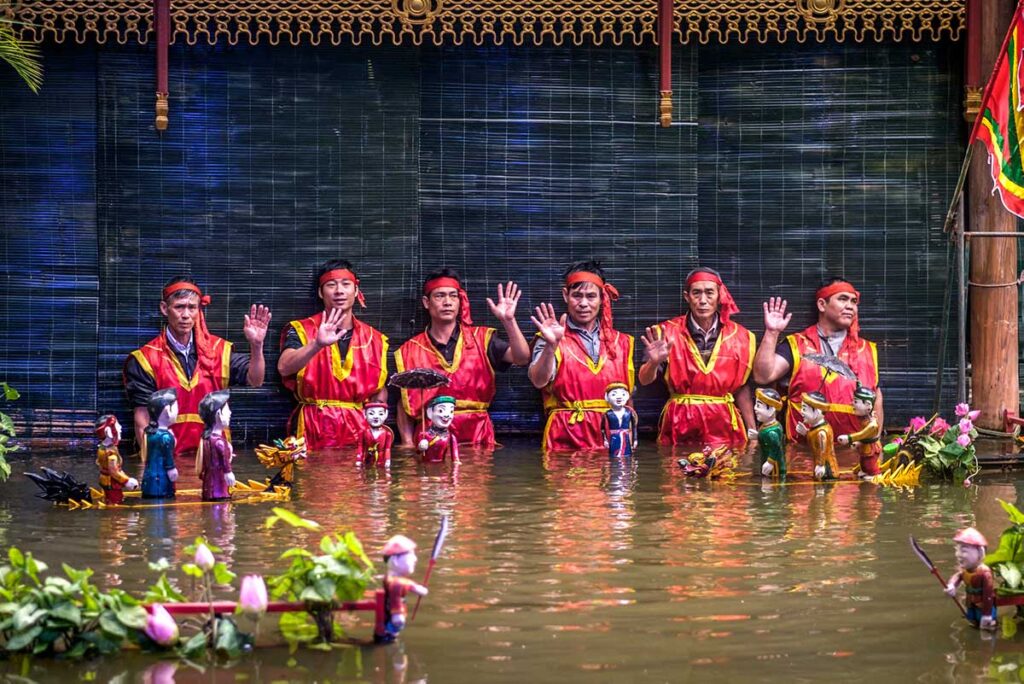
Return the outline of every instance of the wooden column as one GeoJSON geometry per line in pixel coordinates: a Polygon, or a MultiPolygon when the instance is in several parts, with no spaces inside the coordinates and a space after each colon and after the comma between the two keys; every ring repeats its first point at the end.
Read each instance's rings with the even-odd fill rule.
{"type": "MultiPolygon", "coordinates": [[[[1015,413],[1019,410],[1018,355],[1018,290],[1016,285],[1001,287],[969,287],[969,325],[972,407],[982,410],[978,425],[986,428],[1002,430],[1003,412],[1007,409],[1015,413]]],[[[968,229],[973,232],[992,232],[1016,230],[1016,218],[1004,209],[997,194],[992,193],[993,183],[985,150],[975,150],[969,174],[969,200],[968,229]]],[[[981,284],[1013,283],[1017,277],[1017,238],[985,238],[970,240],[970,281],[981,284]]],[[[1012,0],[986,0],[979,5],[981,29],[980,63],[985,79],[990,74],[1009,24],[1016,3],[1012,0]]]]}

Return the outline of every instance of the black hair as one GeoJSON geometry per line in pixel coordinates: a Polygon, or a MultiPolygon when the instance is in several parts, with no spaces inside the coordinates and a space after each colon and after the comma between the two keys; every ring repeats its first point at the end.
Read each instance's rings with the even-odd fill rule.
{"type": "Polygon", "coordinates": [[[444,266],[427,274],[423,281],[424,285],[431,280],[438,278],[452,278],[462,283],[461,277],[457,270],[448,266],[444,266]]]}
{"type": "MultiPolygon", "coordinates": [[[[196,281],[190,274],[183,274],[171,278],[165,282],[162,291],[176,283],[187,283],[198,286],[196,281]]],[[[169,303],[184,296],[193,296],[197,294],[194,291],[186,289],[179,289],[170,293],[167,297],[163,297],[163,301],[169,303]]]]}
{"type": "MultiPolygon", "coordinates": [[[[562,274],[563,280],[573,273],[582,271],[592,273],[598,275],[603,281],[606,277],[600,261],[592,260],[583,260],[575,262],[569,265],[562,274]]],[[[567,288],[571,291],[576,290],[584,284],[583,282],[573,284],[567,288]]]]}
{"type": "Polygon", "coordinates": [[[150,418],[149,424],[145,430],[146,434],[152,434],[157,430],[159,417],[164,409],[177,401],[177,393],[175,388],[159,389],[152,393],[149,398],[147,405],[150,418]]]}
{"type": "Polygon", "coordinates": [[[354,265],[349,261],[344,259],[334,259],[325,262],[319,266],[313,279],[312,288],[314,296],[319,302],[320,298],[320,278],[326,273],[330,271],[343,269],[352,271],[355,275],[354,265]]]}
{"type": "Polygon", "coordinates": [[[198,409],[200,417],[204,424],[203,438],[207,438],[210,436],[217,414],[228,402],[230,395],[229,389],[221,389],[208,393],[200,402],[198,409]]]}

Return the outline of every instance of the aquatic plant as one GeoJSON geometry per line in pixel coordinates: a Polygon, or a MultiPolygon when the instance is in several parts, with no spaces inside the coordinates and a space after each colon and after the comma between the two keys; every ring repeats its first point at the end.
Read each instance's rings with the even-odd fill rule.
{"type": "Polygon", "coordinates": [[[180,652],[183,657],[191,659],[212,654],[229,659],[237,658],[242,652],[252,647],[253,637],[241,631],[230,617],[217,614],[214,609],[214,585],[229,586],[236,576],[223,562],[215,560],[214,553],[220,553],[221,549],[208,543],[203,537],[197,537],[194,543],[184,548],[184,554],[192,557],[194,562],[181,565],[182,572],[200,583],[200,601],[209,605],[209,619],[199,627],[195,634],[181,646],[180,652]]]}
{"type": "Polygon", "coordinates": [[[997,499],[1008,515],[1011,525],[1002,532],[996,550],[985,556],[984,563],[990,567],[999,581],[996,591],[998,595],[1024,595],[1024,513],[1008,502],[997,499]]]}
{"type": "Polygon", "coordinates": [[[43,69],[41,63],[41,54],[36,46],[23,42],[18,36],[14,29],[15,22],[8,17],[0,16],[0,59],[10,65],[26,84],[33,93],[38,93],[43,81],[43,69]]]}
{"type": "Polygon", "coordinates": [[[920,416],[912,418],[903,435],[896,438],[884,447],[884,453],[889,457],[898,457],[899,464],[924,462],[930,473],[969,486],[973,478],[980,470],[974,443],[978,435],[973,423],[979,413],[965,404],[956,406],[956,416],[961,419],[952,425],[936,414],[927,420],[920,416]]]}
{"type": "Polygon", "coordinates": [[[3,652],[42,655],[64,654],[68,657],[83,657],[117,652],[128,642],[138,642],[147,624],[147,613],[140,602],[121,590],[101,591],[89,581],[93,570],[77,570],[66,564],[62,566],[64,576],[44,576],[48,565],[12,546],[8,551],[8,563],[0,567],[0,646],[3,652]]]}
{"type": "MultiPolygon", "coordinates": [[[[341,602],[352,601],[361,598],[372,579],[373,565],[355,535],[350,532],[343,534],[326,535],[321,538],[319,547],[322,554],[316,555],[304,548],[294,547],[285,551],[279,558],[291,560],[288,570],[269,578],[268,583],[275,598],[285,597],[305,603],[308,613],[283,613],[279,623],[282,634],[291,643],[305,643],[328,649],[335,635],[336,626],[333,620],[333,612],[341,602]]],[[[273,515],[267,518],[266,527],[272,527],[280,521],[298,528],[317,530],[321,527],[314,521],[302,518],[283,508],[273,508],[273,515]]]]}
{"type": "MultiPolygon", "coordinates": [[[[5,457],[9,453],[17,450],[21,447],[9,442],[15,435],[15,428],[12,419],[6,414],[0,411],[0,482],[6,481],[11,473],[11,468],[5,457]]],[[[20,397],[18,391],[4,382],[0,382],[3,398],[8,401],[14,401],[20,397]]]]}

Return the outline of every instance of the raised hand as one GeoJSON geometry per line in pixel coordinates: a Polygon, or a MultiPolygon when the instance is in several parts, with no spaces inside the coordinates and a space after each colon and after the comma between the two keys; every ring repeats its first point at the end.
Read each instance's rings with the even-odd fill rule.
{"type": "Polygon", "coordinates": [[[773,297],[769,301],[763,304],[765,331],[770,332],[782,333],[788,325],[793,315],[786,313],[787,301],[781,298],[773,297]]]}
{"type": "Polygon", "coordinates": [[[672,346],[672,341],[665,339],[660,326],[651,326],[646,328],[644,333],[641,339],[645,346],[648,360],[659,365],[667,360],[672,346]]]}
{"type": "Polygon", "coordinates": [[[264,340],[272,317],[269,308],[263,305],[252,305],[249,314],[245,315],[243,333],[250,346],[262,346],[264,340]]]}
{"type": "Polygon", "coordinates": [[[546,343],[552,347],[557,346],[565,334],[565,328],[567,321],[567,314],[563,314],[561,318],[557,318],[553,306],[548,303],[543,303],[535,309],[535,316],[531,316],[531,321],[541,334],[546,343]]]}
{"type": "Polygon", "coordinates": [[[332,308],[323,318],[320,326],[317,331],[316,342],[321,348],[330,346],[338,342],[344,332],[339,327],[343,317],[342,309],[338,308],[332,308]]]}
{"type": "Polygon", "coordinates": [[[514,320],[517,306],[521,293],[516,283],[510,280],[506,285],[497,285],[497,303],[490,298],[487,298],[487,302],[492,315],[504,324],[514,320]]]}

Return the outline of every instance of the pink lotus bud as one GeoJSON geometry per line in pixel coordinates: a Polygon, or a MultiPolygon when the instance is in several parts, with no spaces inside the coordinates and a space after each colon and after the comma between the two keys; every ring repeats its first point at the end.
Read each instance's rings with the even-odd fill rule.
{"type": "Polygon", "coordinates": [[[950,425],[943,418],[939,417],[934,420],[932,425],[931,432],[933,434],[939,433],[943,433],[949,429],[950,425]]]}
{"type": "Polygon", "coordinates": [[[964,418],[959,422],[959,426],[961,433],[967,434],[973,429],[973,425],[972,421],[968,418],[964,418]]]}
{"type": "Polygon", "coordinates": [[[955,409],[955,415],[961,418],[967,416],[970,411],[970,406],[966,403],[958,403],[955,409]]]}
{"type": "Polygon", "coordinates": [[[908,430],[911,432],[916,432],[921,430],[927,423],[926,419],[920,416],[918,416],[911,419],[908,430]]]}
{"type": "Polygon", "coordinates": [[[961,446],[965,448],[971,445],[971,441],[969,435],[965,433],[961,433],[957,438],[957,443],[961,446]]]}
{"type": "Polygon", "coordinates": [[[212,570],[215,564],[215,560],[213,555],[209,548],[204,544],[199,544],[196,550],[194,560],[195,565],[197,566],[205,572],[212,570]]]}
{"type": "Polygon", "coordinates": [[[970,478],[966,478],[963,483],[963,484],[965,488],[969,488],[972,484],[972,482],[970,478]]]}
{"type": "Polygon", "coordinates": [[[239,598],[239,606],[242,612],[251,617],[259,617],[266,612],[268,604],[267,588],[262,577],[258,575],[247,575],[242,579],[239,598]]]}
{"type": "Polygon", "coordinates": [[[161,646],[173,646],[179,639],[179,629],[175,620],[161,604],[153,604],[149,609],[147,620],[144,632],[148,637],[161,646]]]}
{"type": "Polygon", "coordinates": [[[973,410],[968,413],[966,417],[972,421],[975,421],[980,416],[981,410],[973,410]]]}

